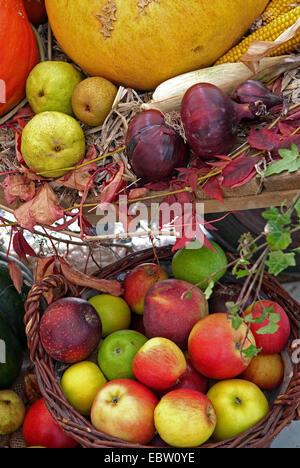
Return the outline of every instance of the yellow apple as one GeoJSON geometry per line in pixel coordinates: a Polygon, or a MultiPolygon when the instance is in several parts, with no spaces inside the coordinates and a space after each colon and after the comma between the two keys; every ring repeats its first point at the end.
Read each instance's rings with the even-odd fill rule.
{"type": "Polygon", "coordinates": [[[154,412],[154,420],[156,429],[160,437],[169,445],[182,448],[199,446],[206,442],[213,434],[216,424],[216,412],[211,402],[207,396],[200,392],[190,389],[178,389],[170,392],[163,396],[156,408],[154,412]]]}
{"type": "Polygon", "coordinates": [[[213,434],[213,438],[218,441],[222,441],[236,436],[248,430],[266,416],[269,412],[269,404],[263,392],[254,383],[241,379],[231,379],[218,382],[211,387],[207,394],[207,396],[211,401],[215,409],[217,417],[217,422],[215,430],[213,434]]]}
{"type": "Polygon", "coordinates": [[[88,416],[90,412],[95,396],[99,390],[107,381],[100,369],[95,363],[88,361],[84,361],[71,365],[64,373],[61,380],[61,387],[69,403],[81,414],[88,416]]]}

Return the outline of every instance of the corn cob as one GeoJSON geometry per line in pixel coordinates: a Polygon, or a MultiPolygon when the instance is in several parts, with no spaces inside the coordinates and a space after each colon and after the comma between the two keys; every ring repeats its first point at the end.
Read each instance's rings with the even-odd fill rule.
{"type": "Polygon", "coordinates": [[[290,0],[271,0],[271,1],[265,10],[262,15],[263,23],[265,24],[269,23],[282,14],[284,14],[288,12],[294,8],[299,5],[300,1],[290,0]]]}
{"type": "MultiPolygon", "coordinates": [[[[240,61],[241,57],[247,52],[252,42],[257,40],[266,41],[275,41],[278,37],[298,20],[300,16],[300,5],[287,13],[281,15],[265,26],[257,30],[252,34],[247,37],[230,50],[215,63],[216,66],[225,63],[236,62],[240,61]]],[[[269,54],[269,56],[276,56],[285,54],[294,50],[296,45],[300,42],[300,32],[297,32],[295,36],[291,40],[280,46],[276,50],[269,54]]]]}
{"type": "Polygon", "coordinates": [[[286,55],[284,56],[263,58],[259,64],[257,73],[255,76],[250,69],[241,62],[235,63],[226,63],[218,66],[205,68],[180,75],[170,79],[160,84],[153,93],[150,101],[141,105],[142,110],[157,109],[164,113],[180,111],[182,100],[185,94],[190,87],[198,83],[210,83],[218,87],[226,93],[230,94],[243,82],[250,79],[254,79],[263,83],[269,83],[274,77],[278,77],[286,71],[295,69],[300,66],[300,55],[286,55]]]}

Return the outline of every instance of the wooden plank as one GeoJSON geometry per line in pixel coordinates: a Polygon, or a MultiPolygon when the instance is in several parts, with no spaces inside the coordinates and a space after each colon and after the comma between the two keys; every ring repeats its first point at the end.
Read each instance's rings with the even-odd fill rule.
{"type": "MultiPolygon", "coordinates": [[[[234,189],[228,188],[222,190],[224,198],[224,202],[209,198],[200,190],[198,194],[197,202],[204,202],[204,213],[215,213],[233,211],[242,211],[273,206],[279,206],[284,202],[291,203],[300,190],[300,171],[292,174],[285,173],[267,178],[264,182],[263,187],[260,187],[260,180],[254,177],[248,184],[234,189]]],[[[95,213],[97,209],[85,208],[83,212],[85,217],[93,224],[97,223],[101,217],[95,213]]],[[[150,192],[150,196],[155,195],[155,198],[146,200],[144,203],[149,207],[153,203],[161,203],[165,198],[165,193],[158,194],[150,192]]],[[[18,201],[8,207],[8,211],[16,209],[21,203],[18,201]]],[[[0,188],[0,203],[3,207],[6,205],[2,191],[0,188]]],[[[98,203],[99,199],[91,196],[87,201],[89,203],[98,203]]],[[[79,198],[76,203],[80,203],[81,199],[79,198]]]]}

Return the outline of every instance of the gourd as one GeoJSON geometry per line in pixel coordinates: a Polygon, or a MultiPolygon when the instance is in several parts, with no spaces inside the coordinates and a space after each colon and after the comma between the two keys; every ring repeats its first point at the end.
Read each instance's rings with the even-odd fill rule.
{"type": "Polygon", "coordinates": [[[4,115],[10,110],[22,101],[25,95],[25,88],[26,80],[30,71],[39,62],[39,52],[34,32],[27,17],[23,2],[22,0],[0,0],[0,49],[2,52],[0,55],[0,117],[4,115]]]}
{"type": "Polygon", "coordinates": [[[46,8],[53,33],[64,52],[88,74],[101,76],[118,84],[137,89],[152,90],[160,83],[174,76],[211,65],[240,40],[267,5],[268,0],[187,0],[61,0],[57,1],[46,0],[46,8]]]}

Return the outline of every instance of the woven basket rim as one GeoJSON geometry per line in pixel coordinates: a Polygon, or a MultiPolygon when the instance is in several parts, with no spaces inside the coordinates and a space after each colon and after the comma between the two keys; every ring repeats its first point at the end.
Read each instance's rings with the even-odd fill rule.
{"type": "MultiPolygon", "coordinates": [[[[64,278],[60,275],[51,275],[32,287],[25,304],[25,321],[28,344],[31,360],[33,362],[41,393],[50,412],[55,420],[62,429],[82,446],[88,448],[158,448],[158,446],[134,444],[111,437],[96,430],[86,418],[78,413],[67,401],[56,378],[55,371],[55,362],[44,350],[39,338],[40,302],[44,293],[52,289],[56,291],[55,301],[67,295],[68,287],[64,278]]],[[[295,352],[295,342],[299,348],[298,339],[300,342],[300,304],[294,299],[287,292],[273,276],[265,273],[262,289],[275,301],[284,306],[291,322],[291,339],[284,353],[285,373],[288,378],[280,389],[274,405],[267,416],[249,430],[234,438],[220,442],[208,442],[198,448],[265,448],[270,446],[272,442],[283,429],[300,416],[298,410],[300,403],[300,372],[297,364],[292,362],[291,358],[292,352],[295,352]]],[[[159,262],[170,259],[173,255],[171,246],[154,249],[150,248],[145,250],[135,252],[104,268],[97,275],[105,280],[125,272],[139,264],[150,262],[159,262]]]]}

